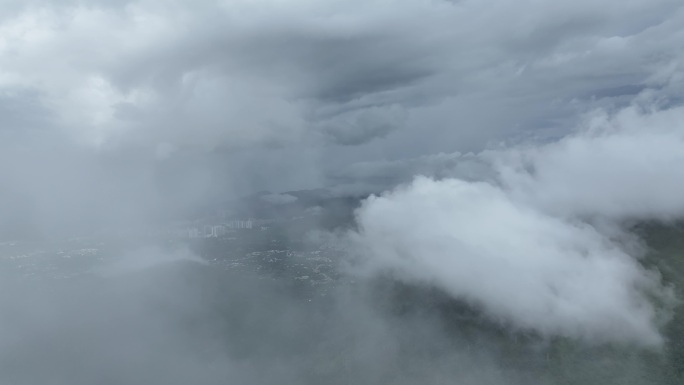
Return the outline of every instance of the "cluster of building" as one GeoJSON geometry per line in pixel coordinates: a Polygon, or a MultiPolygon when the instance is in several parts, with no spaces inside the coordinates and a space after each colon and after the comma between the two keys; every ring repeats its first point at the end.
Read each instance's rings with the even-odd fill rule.
{"type": "Polygon", "coordinates": [[[202,227],[191,227],[186,229],[188,238],[205,238],[220,237],[226,235],[230,230],[241,229],[254,229],[254,221],[250,219],[247,220],[234,220],[226,222],[222,224],[210,225],[206,225],[202,227]]]}

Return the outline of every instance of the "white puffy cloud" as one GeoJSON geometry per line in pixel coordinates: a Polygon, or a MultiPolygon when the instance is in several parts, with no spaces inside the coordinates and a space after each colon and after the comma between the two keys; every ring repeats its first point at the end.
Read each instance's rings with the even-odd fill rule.
{"type": "Polygon", "coordinates": [[[656,272],[647,271],[637,262],[642,252],[619,227],[627,220],[672,220],[684,217],[684,175],[682,171],[684,163],[684,111],[681,107],[643,112],[636,105],[612,114],[598,114],[583,128],[575,134],[549,144],[486,152],[479,155],[490,162],[499,175],[493,182],[467,181],[455,178],[431,179],[420,177],[412,183],[380,196],[369,198],[357,212],[359,231],[352,236],[367,256],[371,271],[391,271],[402,279],[434,285],[482,310],[485,314],[515,328],[536,331],[543,335],[562,335],[596,342],[627,341],[653,346],[662,342],[658,330],[672,298],[668,290],[662,286],[656,272]],[[660,305],[650,301],[659,297],[660,305]]]}
{"type": "Polygon", "coordinates": [[[545,211],[566,216],[596,216],[619,220],[632,219],[676,219],[684,216],[684,167],[684,127],[682,123],[684,116],[684,108],[680,107],[645,114],[640,112],[638,107],[633,106],[620,111],[613,116],[600,115],[590,120],[588,130],[542,147],[513,151],[497,159],[504,184],[519,199],[540,207],[545,211]]]}

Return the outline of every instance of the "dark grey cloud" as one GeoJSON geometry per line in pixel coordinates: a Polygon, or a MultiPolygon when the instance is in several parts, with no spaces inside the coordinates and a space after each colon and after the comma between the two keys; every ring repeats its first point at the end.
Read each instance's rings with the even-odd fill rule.
{"type": "MultiPolygon", "coordinates": [[[[553,140],[570,133],[587,112],[598,108],[615,111],[646,93],[657,92],[668,97],[657,103],[677,105],[678,93],[671,85],[681,73],[682,10],[679,1],[632,0],[629,6],[610,0],[599,7],[589,1],[540,4],[532,1],[513,4],[496,0],[472,2],[301,1],[288,5],[266,0],[262,3],[214,1],[196,3],[141,1],[6,2],[0,29],[2,135],[7,136],[12,126],[25,133],[23,140],[55,144],[41,148],[67,158],[73,153],[90,153],[88,163],[97,164],[100,158],[132,159],[126,167],[141,170],[173,169],[179,172],[161,171],[164,186],[189,200],[265,189],[274,191],[323,186],[327,183],[366,184],[352,179],[358,164],[400,164],[456,152],[477,152],[504,144],[553,140]]],[[[389,184],[406,180],[394,174],[431,173],[418,166],[388,167],[389,176],[373,176],[389,184]]],[[[14,136],[0,144],[4,149],[21,145],[14,136]]],[[[145,194],[154,195],[163,190],[148,182],[145,194]]],[[[40,168],[35,168],[35,180],[41,177],[40,168]]]]}

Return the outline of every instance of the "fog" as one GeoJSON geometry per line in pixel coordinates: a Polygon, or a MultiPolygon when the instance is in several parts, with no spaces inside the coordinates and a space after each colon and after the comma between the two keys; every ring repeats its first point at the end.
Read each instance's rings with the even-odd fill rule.
{"type": "Polygon", "coordinates": [[[684,237],[684,6],[676,0],[527,1],[365,0],[156,1],[10,0],[0,3],[0,384],[454,384],[679,384],[684,378],[684,237]]]}

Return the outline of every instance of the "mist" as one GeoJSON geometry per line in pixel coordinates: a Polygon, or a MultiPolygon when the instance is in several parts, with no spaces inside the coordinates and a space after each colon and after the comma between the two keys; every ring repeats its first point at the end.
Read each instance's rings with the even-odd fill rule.
{"type": "Polygon", "coordinates": [[[582,1],[314,0],[202,1],[8,1],[0,4],[0,384],[126,384],[680,384],[684,378],[684,242],[684,8],[679,0],[582,1]]]}

